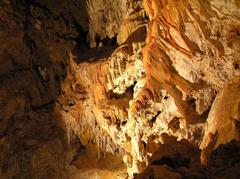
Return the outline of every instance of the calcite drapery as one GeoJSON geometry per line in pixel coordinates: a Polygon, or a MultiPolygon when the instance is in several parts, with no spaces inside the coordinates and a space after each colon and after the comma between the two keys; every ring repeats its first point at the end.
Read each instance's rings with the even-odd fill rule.
{"type": "MultiPolygon", "coordinates": [[[[152,154],[145,149],[151,148],[149,141],[151,135],[158,135],[164,131],[176,136],[180,139],[185,138],[194,142],[194,136],[203,129],[203,125],[198,125],[206,120],[208,110],[217,91],[229,80],[237,75],[233,73],[234,69],[233,65],[235,61],[232,49],[236,48],[237,43],[232,47],[227,47],[225,37],[215,40],[216,32],[220,29],[214,25],[222,22],[221,19],[215,19],[215,15],[211,14],[211,18],[208,22],[207,14],[200,14],[205,9],[209,13],[213,13],[211,9],[213,5],[204,6],[202,2],[194,1],[149,1],[145,0],[143,5],[149,16],[150,20],[147,33],[146,46],[142,51],[143,57],[143,61],[146,77],[142,76],[138,81],[145,85],[133,93],[133,99],[129,101],[129,108],[126,122],[118,128],[110,129],[109,126],[115,126],[114,122],[110,124],[104,125],[110,133],[116,140],[131,156],[131,160],[125,160],[133,164],[128,164],[129,168],[129,173],[140,172],[143,166],[148,163],[148,157],[152,154]],[[127,134],[127,145],[120,142],[123,138],[125,140],[124,134],[127,134]],[[161,130],[159,126],[164,126],[164,122],[169,127],[161,130]],[[205,22],[209,25],[206,27],[202,26],[205,22]],[[194,36],[200,38],[195,41],[194,36]],[[230,61],[225,63],[226,58],[230,61]]],[[[109,89],[105,88],[106,90],[113,89],[114,93],[122,94],[128,88],[118,88],[118,84],[116,79],[127,78],[129,74],[125,76],[123,70],[125,67],[119,64],[110,66],[111,75],[107,77],[109,84],[109,89]]],[[[120,33],[119,42],[124,43],[113,54],[110,59],[114,62],[122,52],[122,57],[127,56],[132,56],[131,49],[131,41],[126,40],[130,34],[136,32],[135,30],[131,31],[132,26],[127,25],[125,33],[120,33]],[[124,39],[121,35],[126,36],[124,39]]],[[[116,110],[120,105],[120,100],[115,100],[114,107],[110,108],[115,110],[115,114],[109,112],[108,118],[115,118],[116,110]]],[[[151,145],[162,141],[156,136],[151,145]]],[[[232,21],[230,17],[226,22],[231,25],[232,21]]],[[[103,111],[109,107],[100,105],[103,111]]],[[[220,32],[225,35],[227,28],[220,32]]],[[[111,101],[107,96],[106,100],[111,101]]],[[[101,116],[101,121],[105,121],[101,116]]],[[[201,139],[199,136],[198,144],[201,139]]]]}
{"type": "MultiPolygon", "coordinates": [[[[171,2],[159,1],[149,1],[145,0],[144,3],[145,8],[149,14],[150,20],[148,31],[147,42],[146,46],[143,51],[143,61],[148,81],[145,87],[145,90],[149,89],[151,91],[156,94],[160,88],[167,90],[175,100],[175,103],[181,113],[186,120],[189,125],[189,123],[204,122],[196,112],[193,106],[187,102],[182,100],[182,92],[176,87],[178,87],[187,94],[189,94],[198,89],[201,86],[196,84],[191,83],[179,75],[177,71],[173,67],[171,58],[165,53],[173,49],[185,55],[190,59],[193,55],[188,44],[184,39],[181,30],[180,32],[181,21],[184,15],[183,13],[187,13],[187,8],[180,2],[178,3],[179,7],[183,7],[178,9],[171,2]]],[[[140,94],[139,98],[143,96],[146,94],[140,94]]]]}

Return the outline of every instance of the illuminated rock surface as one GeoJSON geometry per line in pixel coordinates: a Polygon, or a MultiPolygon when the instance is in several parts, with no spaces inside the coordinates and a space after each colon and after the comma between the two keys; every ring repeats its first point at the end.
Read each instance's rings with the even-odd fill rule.
{"type": "Polygon", "coordinates": [[[237,178],[240,170],[239,154],[240,126],[240,84],[239,80],[240,68],[240,2],[236,0],[225,1],[221,0],[202,1],[198,0],[114,0],[110,1],[102,0],[1,0],[0,5],[0,178],[65,178],[83,179],[88,178],[206,178],[237,178]]]}

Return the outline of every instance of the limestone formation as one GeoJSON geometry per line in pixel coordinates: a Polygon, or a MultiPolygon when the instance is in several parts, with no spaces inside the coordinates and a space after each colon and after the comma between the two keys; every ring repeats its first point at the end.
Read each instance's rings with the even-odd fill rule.
{"type": "Polygon", "coordinates": [[[1,0],[0,5],[0,179],[17,178],[82,178],[123,178],[236,178],[239,174],[239,143],[240,63],[240,2],[236,0],[212,0],[206,1],[196,0],[42,0],[1,0]]]}
{"type": "Polygon", "coordinates": [[[239,106],[240,82],[238,77],[225,86],[217,95],[213,103],[206,122],[205,133],[201,144],[202,152],[201,157],[202,163],[206,165],[207,161],[210,157],[212,151],[217,148],[221,144],[225,144],[235,140],[240,141],[239,130],[239,106]]]}

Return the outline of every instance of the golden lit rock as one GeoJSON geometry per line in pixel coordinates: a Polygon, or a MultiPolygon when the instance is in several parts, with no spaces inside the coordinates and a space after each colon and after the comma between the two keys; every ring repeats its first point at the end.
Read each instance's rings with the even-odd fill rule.
{"type": "Polygon", "coordinates": [[[110,1],[100,0],[44,0],[27,1],[1,0],[0,5],[0,178],[82,178],[123,178],[235,178],[239,176],[240,160],[239,128],[240,54],[240,4],[238,0],[212,0],[208,1],[192,0],[114,0],[110,1]]]}

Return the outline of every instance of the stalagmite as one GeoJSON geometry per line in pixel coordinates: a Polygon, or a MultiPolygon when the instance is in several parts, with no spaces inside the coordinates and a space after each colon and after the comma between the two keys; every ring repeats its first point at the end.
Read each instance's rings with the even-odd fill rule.
{"type": "Polygon", "coordinates": [[[206,125],[203,140],[200,147],[202,149],[201,156],[201,161],[205,166],[210,157],[212,151],[216,149],[220,144],[225,144],[235,140],[240,141],[239,115],[240,117],[240,79],[239,77],[228,83],[217,95],[210,110],[208,118],[205,125],[206,125]]]}

